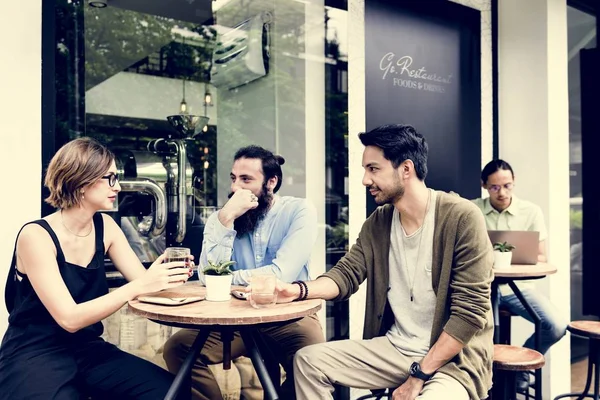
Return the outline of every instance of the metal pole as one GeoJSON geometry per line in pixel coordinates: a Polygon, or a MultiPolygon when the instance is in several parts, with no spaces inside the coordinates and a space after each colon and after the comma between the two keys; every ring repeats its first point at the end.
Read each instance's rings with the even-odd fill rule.
{"type": "MultiPolygon", "coordinates": [[[[180,391],[185,381],[190,379],[191,369],[206,341],[211,332],[210,329],[204,329],[200,331],[190,349],[186,358],[183,363],[165,397],[165,400],[173,400],[177,399],[180,391]]],[[[186,388],[191,391],[189,387],[186,388]]]]}
{"type": "Polygon", "coordinates": [[[266,367],[259,349],[254,339],[248,329],[252,328],[246,328],[241,330],[240,333],[247,351],[251,359],[264,390],[266,399],[275,400],[280,399],[266,367]]]}

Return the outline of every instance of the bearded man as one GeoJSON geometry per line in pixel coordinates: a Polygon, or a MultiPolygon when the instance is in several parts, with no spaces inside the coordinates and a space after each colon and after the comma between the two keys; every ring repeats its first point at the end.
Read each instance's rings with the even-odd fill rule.
{"type": "MultiPolygon", "coordinates": [[[[283,158],[262,147],[253,145],[239,149],[236,153],[230,175],[231,191],[228,201],[221,209],[210,216],[206,224],[198,271],[200,282],[204,281],[202,270],[209,262],[234,261],[233,284],[248,285],[252,273],[274,273],[283,283],[309,279],[309,260],[312,248],[317,238],[317,220],[316,209],[305,199],[276,195],[281,186],[283,158]]],[[[282,387],[282,398],[294,399],[293,358],[297,350],[307,345],[325,342],[321,326],[316,316],[310,316],[290,323],[271,325],[260,329],[262,337],[268,341],[286,372],[286,380],[282,387]]],[[[207,365],[222,363],[223,346],[219,332],[212,332],[195,362],[192,372],[192,395],[194,399],[219,400],[223,398],[217,382],[207,365]]],[[[176,374],[198,334],[198,330],[182,329],[169,339],[165,345],[164,358],[170,371],[176,374]]],[[[239,333],[235,332],[231,347],[232,359],[245,354],[245,348],[239,333]]]]}

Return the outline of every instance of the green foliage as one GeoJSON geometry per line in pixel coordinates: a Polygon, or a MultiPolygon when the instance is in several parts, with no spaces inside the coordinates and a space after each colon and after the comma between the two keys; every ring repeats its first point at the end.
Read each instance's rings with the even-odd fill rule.
{"type": "Polygon", "coordinates": [[[327,230],[327,248],[339,248],[344,247],[348,239],[348,224],[343,221],[338,221],[335,225],[327,230]]]}
{"type": "Polygon", "coordinates": [[[505,241],[505,242],[502,243],[498,242],[494,243],[493,246],[494,251],[505,252],[510,252],[516,248],[515,246],[505,241]]]}
{"type": "Polygon", "coordinates": [[[573,229],[582,229],[583,222],[583,212],[580,210],[576,210],[570,209],[570,228],[573,229]]]}
{"type": "Polygon", "coordinates": [[[209,72],[216,35],[214,28],[113,7],[102,9],[84,7],[85,45],[85,87],[87,91],[122,71],[126,71],[131,68],[133,72],[139,73],[138,68],[147,74],[205,82],[210,80],[209,72]],[[205,40],[189,37],[187,44],[180,31],[199,34],[205,40]],[[155,62],[146,65],[146,60],[155,62]]]}
{"type": "Polygon", "coordinates": [[[208,265],[203,269],[203,274],[206,275],[217,276],[230,275],[232,274],[231,267],[236,261],[228,261],[216,262],[208,261],[208,265]]]}

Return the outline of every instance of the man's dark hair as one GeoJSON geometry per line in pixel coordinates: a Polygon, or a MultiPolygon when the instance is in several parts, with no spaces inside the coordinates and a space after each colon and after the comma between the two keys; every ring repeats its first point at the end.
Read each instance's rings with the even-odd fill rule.
{"type": "Polygon", "coordinates": [[[499,170],[506,170],[510,171],[513,178],[514,178],[514,173],[512,168],[509,163],[501,159],[496,159],[489,162],[483,169],[481,173],[481,181],[486,185],[489,176],[493,174],[499,170]]]}
{"type": "Polygon", "coordinates": [[[398,168],[401,163],[409,159],[413,162],[417,177],[422,181],[426,178],[428,170],[427,166],[428,146],[423,136],[416,131],[413,126],[401,124],[390,124],[388,125],[383,125],[367,132],[360,133],[359,138],[364,146],[375,146],[382,149],[385,158],[391,162],[394,168],[398,168]]]}
{"type": "Polygon", "coordinates": [[[273,177],[277,177],[277,183],[273,192],[276,193],[279,189],[282,183],[282,172],[281,165],[285,164],[285,159],[279,155],[275,155],[270,151],[262,147],[255,145],[251,145],[242,148],[237,151],[234,157],[234,161],[235,161],[241,158],[254,159],[260,159],[262,164],[262,171],[265,178],[265,183],[273,177]]]}

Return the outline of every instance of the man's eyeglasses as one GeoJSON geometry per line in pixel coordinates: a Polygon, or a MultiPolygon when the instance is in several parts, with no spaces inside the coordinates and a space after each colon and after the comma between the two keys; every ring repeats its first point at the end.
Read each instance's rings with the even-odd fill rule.
{"type": "Polygon", "coordinates": [[[503,188],[509,191],[511,191],[514,187],[514,183],[511,182],[504,185],[488,185],[488,190],[495,193],[499,192],[501,188],[503,188]]]}
{"type": "Polygon", "coordinates": [[[110,187],[114,187],[116,183],[119,179],[119,174],[111,173],[109,175],[103,176],[102,175],[101,179],[107,179],[110,187]]]}

